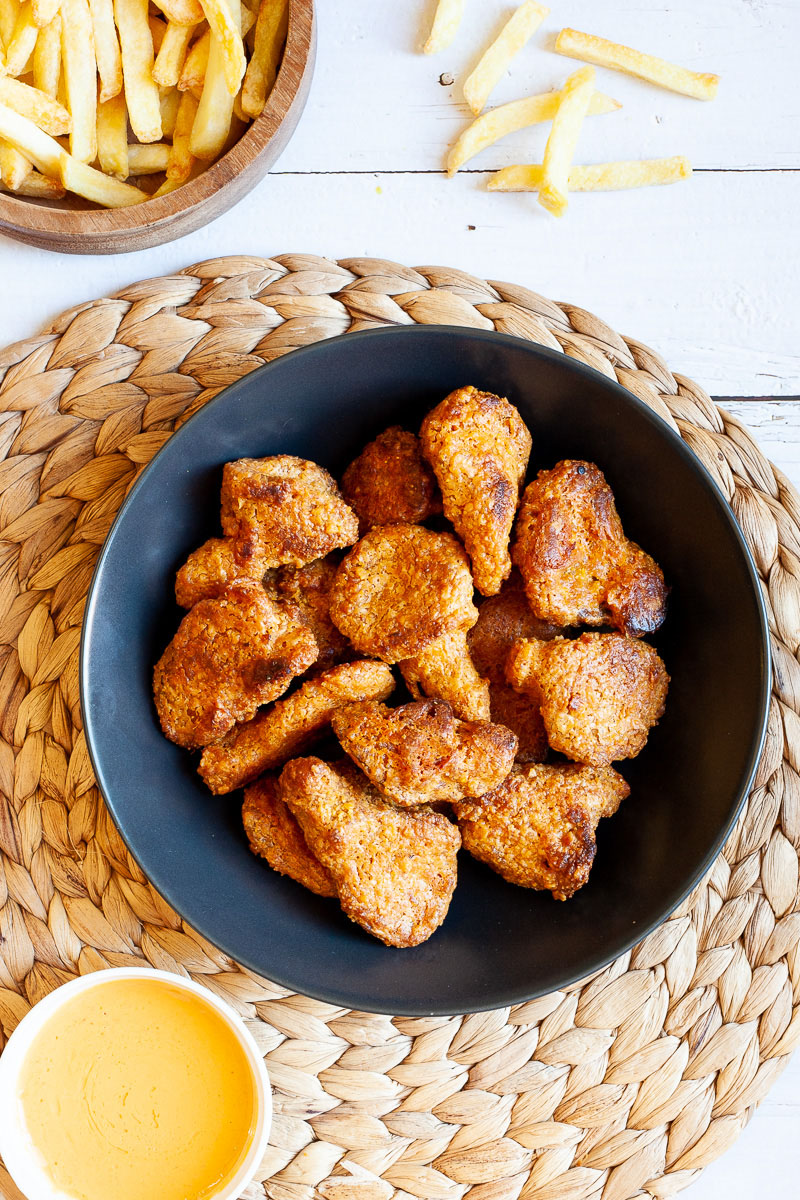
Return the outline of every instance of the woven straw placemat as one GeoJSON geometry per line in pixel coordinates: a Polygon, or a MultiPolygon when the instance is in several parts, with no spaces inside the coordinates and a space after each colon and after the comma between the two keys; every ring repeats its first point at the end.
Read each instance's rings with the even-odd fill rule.
{"type": "MultiPolygon", "coordinates": [[[[800,1040],[800,719],[800,499],[738,421],[718,409],[694,382],[672,374],[659,355],[574,306],[554,303],[520,286],[487,282],[448,268],[409,268],[381,260],[332,261],[293,253],[271,260],[238,257],[208,261],[170,277],[143,282],[62,315],[45,334],[0,352],[0,1021],[6,1037],[33,1002],[80,971],[145,962],[197,978],[239,1009],[266,1055],[277,1101],[271,1143],[249,1200],[417,1200],[625,1200],[636,1195],[671,1196],[732,1143],[800,1040]],[[355,1013],[287,992],[235,964],[182,923],[134,864],[105,810],[89,766],[79,710],[78,657],[83,604],[94,562],[116,511],[137,473],[188,414],[245,373],[301,344],[378,324],[461,324],[513,333],[568,354],[617,379],[660,414],[694,449],[729,499],[755,557],[768,607],[774,659],[773,696],[767,743],[752,794],[731,838],[706,879],[669,920],[592,980],[532,1002],[483,1014],[413,1019],[355,1013]]],[[[18,1195],[0,1166],[0,1193],[18,1195]]]]}

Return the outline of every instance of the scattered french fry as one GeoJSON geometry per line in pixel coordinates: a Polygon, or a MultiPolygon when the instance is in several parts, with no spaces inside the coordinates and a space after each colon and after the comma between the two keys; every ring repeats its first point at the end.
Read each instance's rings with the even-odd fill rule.
{"type": "Polygon", "coordinates": [[[168,21],[174,24],[195,26],[205,18],[199,0],[154,0],[155,4],[164,14],[168,21]]]}
{"type": "Polygon", "coordinates": [[[61,67],[62,20],[59,12],[48,25],[40,29],[35,46],[33,61],[33,83],[36,88],[55,99],[58,95],[61,67]]]}
{"type": "Polygon", "coordinates": [[[171,87],[177,85],[196,26],[180,25],[170,22],[167,26],[165,34],[154,63],[153,78],[160,87],[171,87]]]}
{"type": "Polygon", "coordinates": [[[124,89],[131,126],[138,140],[143,143],[159,142],[162,137],[159,90],[153,78],[154,54],[153,39],[147,18],[148,0],[114,0],[114,8],[121,48],[123,69],[124,89]]]}
{"type": "MultiPolygon", "coordinates": [[[[32,198],[57,200],[63,198],[65,190],[60,182],[49,178],[32,169],[16,191],[17,196],[32,198]]],[[[3,186],[1,190],[12,191],[3,186]]]]}
{"type": "Polygon", "coordinates": [[[231,96],[237,96],[246,70],[246,61],[241,31],[240,0],[231,6],[224,0],[202,0],[203,10],[211,32],[213,42],[217,43],[222,53],[223,70],[227,88],[231,96]]]}
{"type": "Polygon", "coordinates": [[[437,53],[447,48],[451,44],[457,33],[464,12],[465,0],[438,0],[437,6],[430,32],[423,47],[423,53],[428,54],[437,53]]]}
{"type": "Polygon", "coordinates": [[[123,80],[120,47],[114,20],[113,0],[88,0],[93,25],[96,61],[100,84],[99,101],[104,102],[120,94],[123,88],[123,80]]]}
{"type": "Polygon", "coordinates": [[[16,78],[0,75],[0,102],[6,104],[15,111],[27,117],[49,134],[57,136],[69,133],[71,128],[71,115],[65,108],[47,94],[16,78]]]}
{"type": "Polygon", "coordinates": [[[32,170],[32,164],[21,152],[7,142],[0,142],[0,177],[11,192],[19,192],[32,170]]]}
{"type": "Polygon", "coordinates": [[[137,188],[108,176],[88,165],[78,161],[65,153],[61,165],[61,179],[67,190],[106,207],[125,207],[142,202],[148,199],[147,193],[137,188]]]}
{"type": "Polygon", "coordinates": [[[10,39],[6,44],[6,65],[5,69],[8,75],[15,77],[23,74],[34,51],[38,35],[38,27],[34,21],[30,0],[20,7],[13,33],[10,39]]]}
{"type": "Polygon", "coordinates": [[[568,175],[581,129],[594,91],[595,73],[593,66],[585,66],[568,78],[561,92],[561,100],[554,118],[546,146],[543,161],[543,176],[538,195],[538,202],[555,216],[562,217],[568,206],[568,175]]]}
{"type": "Polygon", "coordinates": [[[549,12],[548,8],[534,0],[524,0],[508,20],[496,39],[488,46],[475,68],[463,83],[464,99],[475,116],[481,113],[492,91],[504,74],[511,60],[522,48],[539,27],[549,12]]]}
{"type": "Polygon", "coordinates": [[[701,100],[711,100],[717,95],[719,76],[708,73],[698,73],[675,65],[663,59],[602,38],[565,27],[558,35],[555,44],[556,51],[567,56],[632,75],[661,87],[701,100]]]}
{"type": "MultiPolygon", "coordinates": [[[[534,95],[496,107],[482,114],[463,131],[450,151],[446,161],[447,175],[452,176],[469,160],[502,137],[528,126],[553,120],[560,103],[561,91],[534,95]]],[[[591,98],[588,111],[590,116],[613,112],[621,107],[618,102],[596,91],[591,98]]]]}
{"type": "Polygon", "coordinates": [[[97,126],[98,160],[102,171],[123,181],[129,176],[127,135],[128,129],[128,115],[124,94],[120,94],[98,104],[97,126]]]}
{"type": "Polygon", "coordinates": [[[0,0],[0,40],[2,40],[3,46],[7,48],[13,36],[14,31],[19,11],[19,0],[0,0]]]}
{"type": "Polygon", "coordinates": [[[190,91],[194,88],[202,88],[206,73],[208,62],[211,34],[207,29],[204,34],[192,45],[187,55],[178,83],[179,91],[190,91]]]}
{"type": "Polygon", "coordinates": [[[61,6],[61,0],[32,0],[32,12],[33,20],[40,29],[49,24],[59,11],[61,6]]]}
{"type": "MultiPolygon", "coordinates": [[[[568,181],[569,191],[598,191],[617,190],[675,183],[690,178],[692,171],[688,158],[676,156],[671,158],[612,162],[590,165],[574,165],[570,167],[568,181]]],[[[509,166],[496,172],[489,180],[487,186],[489,191],[514,192],[539,191],[543,175],[543,166],[539,164],[509,166]]]]}
{"type": "Polygon", "coordinates": [[[254,49],[245,76],[242,91],[242,109],[246,115],[254,118],[260,115],[264,108],[267,96],[274,83],[280,61],[282,47],[287,35],[288,23],[288,0],[261,0],[255,31],[254,49]]]}
{"type": "Polygon", "coordinates": [[[129,175],[148,175],[166,171],[170,150],[170,146],[165,143],[157,143],[146,145],[128,144],[128,153],[129,175]]]}
{"type": "MultiPolygon", "coordinates": [[[[206,75],[190,142],[190,149],[193,156],[207,161],[215,159],[222,151],[227,139],[231,124],[235,93],[231,93],[226,76],[227,59],[224,45],[214,34],[214,26],[208,21],[212,33],[206,75]]],[[[241,0],[230,0],[229,8],[226,0],[218,0],[226,9],[234,29],[239,34],[241,15],[241,0]]]]}
{"type": "Polygon", "coordinates": [[[165,139],[171,140],[174,134],[181,94],[176,87],[160,88],[160,108],[162,124],[162,134],[165,139]]]}
{"type": "Polygon", "coordinates": [[[81,162],[93,162],[97,153],[96,127],[97,117],[97,93],[96,70],[92,21],[87,0],[62,0],[62,56],[68,109],[72,116],[72,127],[70,133],[70,153],[81,162]]]}
{"type": "Polygon", "coordinates": [[[190,140],[198,108],[198,103],[189,91],[182,94],[173,137],[173,143],[166,170],[167,180],[179,185],[187,180],[195,160],[190,150],[190,140]]]}

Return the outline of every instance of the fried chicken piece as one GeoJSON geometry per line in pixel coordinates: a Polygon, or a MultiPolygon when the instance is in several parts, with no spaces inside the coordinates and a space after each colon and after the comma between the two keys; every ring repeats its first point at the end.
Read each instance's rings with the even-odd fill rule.
{"type": "Polygon", "coordinates": [[[224,464],[221,494],[221,521],[224,534],[251,544],[263,555],[267,567],[290,565],[299,567],[326,555],[332,550],[352,545],[358,538],[358,522],[356,516],[342,498],[333,477],[320,466],[307,460],[287,455],[280,455],[259,459],[242,459],[224,464]]]}
{"type": "Polygon", "coordinates": [[[361,453],[348,467],[342,477],[341,491],[346,501],[357,514],[362,535],[374,526],[401,523],[420,523],[441,510],[441,500],[433,473],[422,457],[418,437],[398,426],[392,426],[367,445],[361,453]]]}
{"type": "Polygon", "coordinates": [[[330,612],[334,623],[360,652],[393,663],[415,656],[429,643],[442,635],[473,625],[478,615],[472,600],[473,586],[466,554],[454,536],[446,533],[435,533],[419,525],[399,524],[374,528],[363,537],[341,562],[330,595],[330,612]]]}
{"type": "Polygon", "coordinates": [[[342,706],[361,701],[387,699],[396,685],[392,673],[384,663],[361,660],[331,668],[303,682],[297,690],[256,715],[251,721],[237,726],[227,737],[204,750],[197,770],[213,794],[226,794],[249,783],[265,772],[280,766],[293,756],[304,751],[327,730],[334,712],[342,706]]]}
{"type": "Polygon", "coordinates": [[[251,850],[266,861],[274,870],[289,877],[320,896],[331,897],[336,895],[336,889],[330,876],[310,851],[298,823],[280,797],[277,778],[270,775],[259,780],[245,791],[242,812],[243,825],[251,850]]]}
{"type": "Polygon", "coordinates": [[[471,560],[475,586],[484,595],[495,595],[510,573],[509,540],[531,449],[531,436],[517,409],[505,399],[470,386],[455,390],[425,417],[421,427],[422,452],[432,466],[442,492],[444,513],[464,543],[471,560]]]}
{"type": "Polygon", "coordinates": [[[319,656],[314,665],[315,671],[326,669],[353,657],[354,653],[347,640],[336,627],[330,617],[330,592],[336,573],[338,564],[328,559],[321,559],[300,568],[287,566],[279,569],[269,588],[279,601],[295,605],[317,641],[319,656]]]}
{"type": "Polygon", "coordinates": [[[518,517],[512,556],[522,575],[528,600],[534,613],[543,620],[563,626],[580,624],[597,625],[610,624],[633,638],[655,631],[664,621],[668,590],[661,569],[639,546],[625,538],[611,490],[599,468],[593,463],[567,460],[543,472],[526,488],[518,517]]]}
{"type": "Polygon", "coordinates": [[[566,900],[586,883],[596,852],[595,831],[600,818],[613,815],[630,790],[625,780],[612,767],[598,768],[586,766],[530,764],[514,770],[496,790],[471,803],[462,801],[456,807],[464,848],[513,884],[538,890],[550,890],[555,899],[566,900]]]}
{"type": "Polygon", "coordinates": [[[587,633],[572,641],[558,637],[551,642],[521,641],[515,644],[507,663],[508,680],[538,703],[550,746],[576,761],[600,767],[621,759],[636,757],[646,743],[649,731],[663,714],[669,681],[662,659],[649,644],[614,633],[587,633]]]}
{"type": "Polygon", "coordinates": [[[192,553],[176,575],[175,591],[176,601],[179,606],[189,609],[201,600],[218,598],[229,585],[239,580],[260,581],[266,572],[265,558],[252,542],[223,537],[210,539],[192,553]]]}
{"type": "Polygon", "coordinates": [[[189,749],[201,747],[224,736],[237,721],[248,721],[260,706],[283,694],[294,676],[301,674],[317,658],[317,645],[310,630],[269,597],[259,583],[240,581],[228,587],[219,598],[199,601],[185,616],[154,670],[154,697],[163,732],[171,740],[189,749]]]}
{"type": "Polygon", "coordinates": [[[417,699],[425,696],[447,700],[458,718],[473,721],[490,721],[490,695],[488,682],[478,674],[468,649],[466,630],[460,629],[432,641],[413,658],[402,661],[399,666],[409,690],[417,699]]]}
{"type": "Polygon", "coordinates": [[[331,725],[343,748],[366,775],[382,796],[403,807],[479,796],[497,787],[512,769],[516,748],[516,738],[508,729],[485,722],[468,722],[455,719],[451,705],[439,700],[422,700],[391,709],[380,703],[371,702],[349,705],[333,714],[331,725]]]}
{"type": "Polygon", "coordinates": [[[467,635],[468,647],[475,667],[489,682],[491,720],[512,730],[518,738],[517,760],[521,762],[541,762],[547,755],[547,740],[539,709],[507,683],[505,676],[505,663],[514,642],[522,638],[551,639],[558,631],[557,627],[536,619],[527,602],[519,574],[515,569],[498,595],[485,599],[479,606],[478,620],[467,635]]]}
{"type": "Polygon", "coordinates": [[[403,810],[384,800],[352,763],[329,764],[312,757],[288,762],[280,776],[280,793],[300,825],[308,846],[333,879],[342,909],[348,917],[388,945],[400,947],[415,946],[428,939],[445,918],[456,883],[457,854],[461,841],[458,829],[447,817],[426,807],[403,810]]]}

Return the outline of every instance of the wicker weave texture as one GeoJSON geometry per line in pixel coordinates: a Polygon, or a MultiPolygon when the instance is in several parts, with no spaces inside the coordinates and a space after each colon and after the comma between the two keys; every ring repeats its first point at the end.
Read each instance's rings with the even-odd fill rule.
{"type": "MultiPolygon", "coordinates": [[[[272,260],[239,257],[213,260],[75,308],[40,336],[0,352],[0,1005],[0,1047],[29,1007],[60,982],[102,967],[145,963],[188,974],[224,997],[243,1015],[266,1056],[275,1091],[276,1115],[269,1149],[247,1200],[518,1200],[617,1200],[674,1195],[732,1143],[800,1040],[800,664],[800,499],[738,421],[718,409],[694,382],[672,374],[660,356],[579,308],[550,301],[522,287],[476,279],[457,270],[288,254],[272,260]],[[656,410],[698,454],[729,500],[753,551],[767,601],[774,658],[773,698],[766,748],[751,796],[731,838],[706,879],[667,922],[593,979],[532,1002],[483,1014],[413,1019],[350,1012],[288,992],[241,968],[187,927],[149,885],[114,829],[94,783],[83,736],[78,691],[79,638],[86,590],[101,544],[132,481],[179,423],[224,387],[264,362],[316,340],[377,325],[418,322],[492,328],[527,338],[581,360],[621,383],[656,410]]],[[[0,1165],[0,1195],[19,1196],[0,1165]]]]}

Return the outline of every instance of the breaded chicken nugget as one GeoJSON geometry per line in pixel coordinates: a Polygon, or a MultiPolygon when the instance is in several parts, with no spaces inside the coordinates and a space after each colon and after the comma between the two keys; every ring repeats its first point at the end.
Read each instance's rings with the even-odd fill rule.
{"type": "Polygon", "coordinates": [[[343,500],[334,480],[326,470],[311,461],[287,455],[279,455],[260,459],[242,459],[227,463],[223,470],[221,520],[223,531],[226,535],[254,545],[263,554],[267,568],[285,565],[300,566],[326,555],[332,550],[352,545],[358,538],[358,522],[355,514],[343,500]]]}
{"type": "Polygon", "coordinates": [[[347,640],[336,627],[330,617],[330,592],[336,573],[338,564],[328,559],[321,559],[300,568],[286,567],[280,568],[268,588],[279,601],[295,605],[317,641],[319,656],[314,665],[314,671],[323,670],[354,657],[354,652],[347,640]]]}
{"type": "Polygon", "coordinates": [[[277,777],[265,776],[245,790],[242,811],[243,826],[252,852],[264,859],[276,872],[286,875],[320,896],[331,897],[337,894],[331,877],[311,853],[300,828],[287,806],[280,798],[277,777]]]}
{"type": "Polygon", "coordinates": [[[475,586],[484,595],[495,595],[510,572],[509,538],[531,449],[531,436],[517,409],[505,399],[472,387],[464,387],[453,392],[426,416],[420,429],[423,453],[432,466],[442,492],[444,513],[464,543],[471,559],[475,586]]]}
{"type": "Polygon", "coordinates": [[[252,720],[237,726],[225,739],[203,750],[198,770],[206,785],[216,794],[225,794],[252,781],[265,772],[281,765],[293,756],[305,750],[327,729],[333,713],[343,705],[366,700],[386,700],[395,687],[394,678],[389,668],[383,663],[361,660],[331,668],[303,682],[296,691],[256,715],[252,720]]]}
{"type": "Polygon", "coordinates": [[[310,630],[269,597],[259,584],[242,580],[230,586],[219,598],[200,601],[187,613],[154,670],[154,697],[162,729],[169,739],[187,748],[199,748],[225,735],[237,721],[248,721],[260,706],[283,694],[294,676],[302,673],[317,658],[317,645],[310,630]]]}
{"type": "Polygon", "coordinates": [[[456,883],[457,854],[461,841],[458,829],[447,817],[428,808],[400,809],[382,798],[352,763],[328,764],[317,758],[295,759],[285,766],[280,777],[280,794],[298,821],[310,849],[332,877],[342,909],[348,917],[388,945],[400,947],[416,946],[427,939],[445,918],[456,883]]]}
{"type": "Polygon", "coordinates": [[[417,525],[399,524],[374,528],[363,537],[341,562],[330,595],[330,614],[336,626],[362,654],[373,655],[391,664],[414,656],[436,637],[473,625],[478,615],[472,600],[473,586],[466,553],[451,534],[436,533],[417,525]]]}
{"type": "Polygon", "coordinates": [[[478,796],[497,787],[512,769],[516,748],[516,738],[508,729],[485,722],[467,722],[456,719],[449,704],[439,700],[424,700],[389,709],[383,704],[372,702],[348,705],[332,715],[332,727],[343,748],[366,775],[382,796],[403,807],[478,796]]]}
{"type": "Polygon", "coordinates": [[[613,815],[630,790],[625,780],[612,769],[582,766],[530,764],[514,770],[496,790],[472,803],[463,802],[456,805],[464,848],[513,884],[538,890],[550,890],[555,899],[566,900],[586,883],[596,852],[595,831],[600,818],[613,815]]]}
{"type": "Polygon", "coordinates": [[[556,639],[550,642],[522,641],[515,644],[507,663],[508,677],[513,686],[528,693],[539,706],[550,746],[574,760],[600,767],[621,759],[636,757],[646,743],[649,730],[663,714],[669,681],[662,659],[649,644],[614,633],[587,633],[574,640],[556,639]]]}
{"type": "Polygon", "coordinates": [[[512,688],[505,679],[505,663],[514,641],[524,638],[551,639],[558,631],[557,627],[541,621],[533,615],[524,593],[521,577],[515,569],[498,595],[483,600],[479,607],[478,621],[467,634],[468,647],[475,667],[489,682],[491,720],[510,728],[518,738],[517,760],[521,762],[543,762],[547,752],[547,740],[538,706],[512,688]]]}
{"type": "Polygon", "coordinates": [[[468,650],[466,630],[460,629],[432,641],[413,658],[402,661],[399,666],[411,694],[418,698],[425,696],[443,699],[450,703],[457,717],[472,721],[488,721],[490,717],[490,695],[488,682],[478,674],[468,650]]]}
{"type": "Polygon", "coordinates": [[[201,600],[217,598],[232,583],[242,579],[260,581],[265,574],[266,564],[263,554],[250,542],[225,537],[210,539],[192,553],[176,575],[175,594],[178,605],[188,609],[201,600]]]}
{"type": "Polygon", "coordinates": [[[562,626],[581,624],[596,625],[610,624],[633,638],[655,631],[664,620],[668,590],[661,569],[640,547],[625,538],[612,493],[602,472],[593,463],[567,460],[541,473],[525,490],[517,522],[512,558],[521,571],[531,608],[540,619],[562,626]]]}
{"type": "Polygon", "coordinates": [[[342,477],[341,489],[344,498],[357,514],[362,535],[374,526],[398,523],[420,523],[441,509],[441,499],[433,473],[422,457],[418,437],[398,426],[392,426],[367,445],[361,453],[348,467],[342,477]]]}

